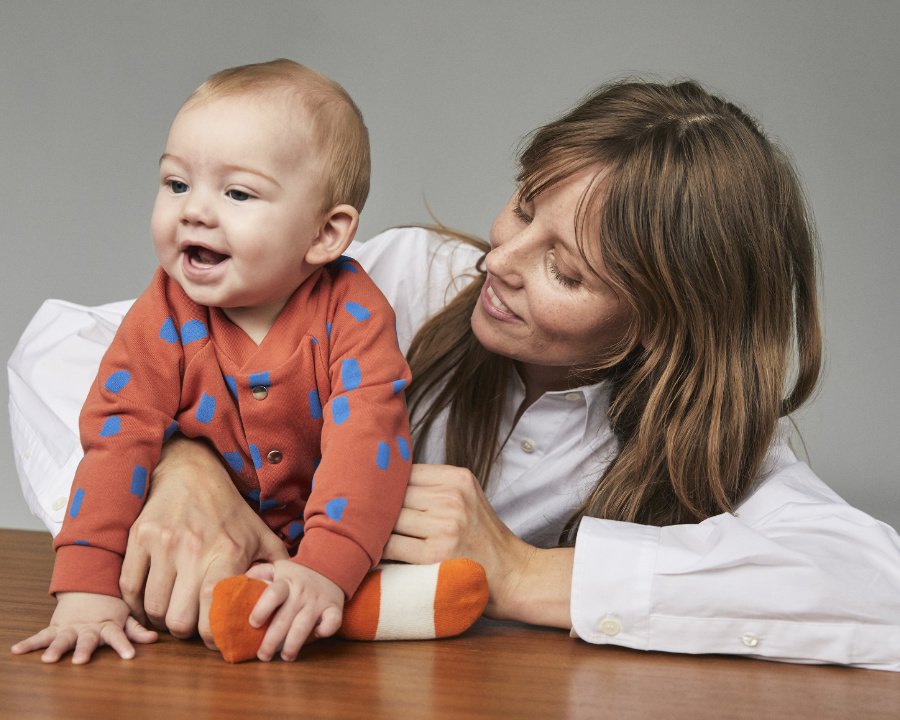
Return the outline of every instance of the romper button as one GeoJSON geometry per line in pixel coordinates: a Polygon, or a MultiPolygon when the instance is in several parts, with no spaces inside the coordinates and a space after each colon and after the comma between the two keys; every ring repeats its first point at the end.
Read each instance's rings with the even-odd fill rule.
{"type": "Polygon", "coordinates": [[[282,452],[277,450],[271,450],[267,455],[268,462],[272,464],[277,464],[281,462],[283,458],[282,452]]]}
{"type": "Polygon", "coordinates": [[[606,616],[599,624],[599,629],[602,634],[609,636],[615,636],[621,631],[621,625],[619,620],[611,616],[606,616]]]}
{"type": "Polygon", "coordinates": [[[263,385],[257,385],[251,389],[253,397],[257,400],[263,400],[267,398],[268,392],[268,388],[263,385]]]}

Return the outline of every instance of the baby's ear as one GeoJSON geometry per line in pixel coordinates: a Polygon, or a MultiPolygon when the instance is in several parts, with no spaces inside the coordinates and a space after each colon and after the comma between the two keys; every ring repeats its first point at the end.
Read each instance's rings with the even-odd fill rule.
{"type": "Polygon", "coordinates": [[[308,250],[305,257],[306,262],[315,266],[322,266],[338,258],[343,253],[353,240],[359,223],[359,213],[355,208],[347,204],[341,204],[335,206],[326,212],[318,235],[308,250]]]}

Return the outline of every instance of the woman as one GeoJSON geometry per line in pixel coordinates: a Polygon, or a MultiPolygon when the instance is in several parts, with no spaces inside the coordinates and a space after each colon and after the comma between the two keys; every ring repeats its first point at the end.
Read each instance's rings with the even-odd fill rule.
{"type": "MultiPolygon", "coordinates": [[[[420,564],[465,554],[485,565],[491,590],[490,616],[573,629],[583,640],[654,650],[743,654],[801,662],[831,662],[900,671],[900,542],[895,531],[847,505],[795,458],[787,444],[788,416],[810,396],[821,365],[814,239],[800,187],[790,165],[744,112],[688,81],[679,84],[621,83],[601,88],[562,118],[536,131],[522,154],[518,190],[493,224],[487,255],[466,240],[421,229],[393,230],[361,246],[356,255],[395,306],[415,380],[409,389],[417,464],[385,558],[420,564]]],[[[205,639],[209,587],[217,580],[284,551],[234,491],[217,461],[193,444],[175,444],[154,478],[155,489],[132,535],[121,585],[131,607],[180,636],[199,628],[205,639]],[[190,497],[178,478],[192,476],[190,497]]]]}

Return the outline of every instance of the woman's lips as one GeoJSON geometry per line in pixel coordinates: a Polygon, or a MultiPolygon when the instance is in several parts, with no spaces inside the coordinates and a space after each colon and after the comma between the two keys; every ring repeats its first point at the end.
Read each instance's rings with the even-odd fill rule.
{"type": "Polygon", "coordinates": [[[508,322],[513,321],[522,322],[521,318],[510,310],[497,293],[491,284],[492,277],[489,274],[482,287],[480,297],[483,308],[488,315],[496,319],[508,322]]]}

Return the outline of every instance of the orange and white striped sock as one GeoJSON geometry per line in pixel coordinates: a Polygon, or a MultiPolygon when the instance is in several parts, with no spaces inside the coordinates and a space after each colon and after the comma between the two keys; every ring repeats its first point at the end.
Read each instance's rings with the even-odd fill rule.
{"type": "MultiPolygon", "coordinates": [[[[387,564],[377,567],[366,576],[353,598],[345,605],[342,625],[338,632],[339,637],[354,640],[408,640],[450,637],[464,632],[480,617],[488,601],[488,586],[485,571],[480,564],[464,557],[430,565],[387,564]]],[[[249,624],[249,614],[267,585],[262,581],[239,575],[220,581],[214,588],[210,616],[213,639],[226,661],[234,663],[254,658],[267,628],[254,629],[249,624]]]]}
{"type": "Polygon", "coordinates": [[[385,564],[376,568],[366,576],[353,598],[344,608],[343,619],[338,635],[346,639],[359,640],[406,640],[450,637],[464,632],[480,617],[488,601],[488,586],[484,568],[479,564],[465,557],[428,565],[385,564]]]}

